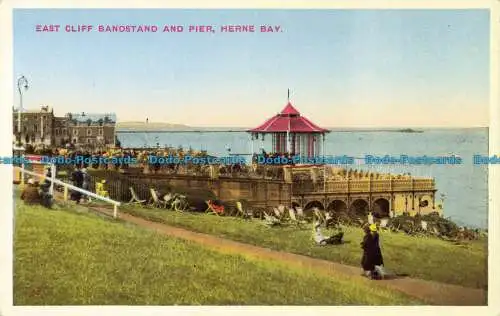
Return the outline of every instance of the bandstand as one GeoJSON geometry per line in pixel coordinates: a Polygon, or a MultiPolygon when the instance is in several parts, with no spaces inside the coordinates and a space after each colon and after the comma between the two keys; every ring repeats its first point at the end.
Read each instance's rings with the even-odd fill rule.
{"type": "Polygon", "coordinates": [[[270,118],[258,127],[247,131],[251,134],[252,150],[252,154],[254,154],[254,142],[260,140],[263,148],[263,146],[266,135],[270,135],[272,142],[272,153],[275,154],[299,155],[305,157],[316,157],[324,154],[325,135],[329,130],[319,127],[301,114],[289,101],[281,112],[270,118]]]}

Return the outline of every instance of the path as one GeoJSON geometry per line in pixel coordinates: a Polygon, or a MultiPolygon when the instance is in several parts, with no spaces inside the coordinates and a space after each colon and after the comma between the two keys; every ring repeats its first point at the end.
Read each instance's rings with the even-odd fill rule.
{"type": "MultiPolygon", "coordinates": [[[[360,268],[341,264],[333,262],[290,253],[282,252],[229,240],[160,223],[153,222],[124,213],[119,213],[120,219],[158,232],[165,235],[192,241],[222,252],[249,255],[256,258],[276,260],[328,274],[333,275],[341,273],[362,279],[360,268]]],[[[447,284],[424,280],[407,278],[375,281],[391,289],[399,291],[433,305],[460,306],[479,306],[487,304],[487,292],[480,289],[467,288],[456,285],[447,284]]],[[[111,216],[113,212],[105,208],[90,207],[91,209],[111,216]]]]}

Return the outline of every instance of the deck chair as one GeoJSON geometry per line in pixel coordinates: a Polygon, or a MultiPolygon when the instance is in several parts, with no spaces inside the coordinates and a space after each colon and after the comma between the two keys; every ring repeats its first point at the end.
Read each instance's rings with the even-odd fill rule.
{"type": "Polygon", "coordinates": [[[205,212],[206,213],[211,214],[219,216],[224,213],[224,207],[222,206],[218,206],[214,204],[213,203],[211,200],[208,200],[207,202],[206,200],[207,208],[205,212]]]}
{"type": "Polygon", "coordinates": [[[320,227],[320,223],[318,222],[313,222],[313,238],[317,245],[323,246],[326,245],[338,245],[343,243],[343,239],[344,233],[343,231],[339,231],[334,235],[329,236],[331,237],[325,237],[322,233],[320,227]]]}
{"type": "Polygon", "coordinates": [[[289,210],[289,214],[291,222],[295,224],[299,227],[300,227],[307,222],[302,220],[298,220],[296,216],[295,212],[292,207],[289,210]]]}
{"type": "Polygon", "coordinates": [[[164,201],[168,203],[169,203],[172,198],[174,197],[172,193],[167,193],[163,198],[164,201]]]}
{"type": "Polygon", "coordinates": [[[186,201],[186,196],[182,195],[173,195],[169,193],[164,196],[164,199],[167,204],[167,207],[169,207],[174,210],[181,213],[190,209],[190,206],[187,200],[186,201]]]}
{"type": "Polygon", "coordinates": [[[326,223],[326,219],[324,215],[318,208],[314,208],[313,210],[316,217],[320,222],[321,223],[326,223]]]}
{"type": "Polygon", "coordinates": [[[248,219],[252,217],[252,214],[248,212],[245,212],[243,209],[241,202],[237,201],[236,204],[237,216],[242,216],[240,217],[248,219]]]}
{"type": "Polygon", "coordinates": [[[338,225],[334,217],[328,212],[324,213],[325,225],[327,228],[338,225]]]}
{"type": "Polygon", "coordinates": [[[167,203],[166,202],[166,201],[159,199],[159,198],[155,189],[151,188],[150,187],[150,191],[152,202],[152,206],[158,208],[166,208],[167,203]]]}
{"type": "Polygon", "coordinates": [[[146,202],[146,199],[143,200],[139,199],[136,193],[133,188],[134,187],[129,187],[129,189],[131,193],[132,196],[129,202],[129,203],[138,204],[142,204],[146,202]]]}
{"type": "Polygon", "coordinates": [[[300,207],[296,207],[295,209],[297,216],[298,219],[301,220],[305,220],[305,215],[303,209],[300,207]]]}
{"type": "Polygon", "coordinates": [[[426,221],[421,221],[421,226],[424,231],[427,231],[428,229],[428,222],[426,221]]]}
{"type": "Polygon", "coordinates": [[[380,223],[380,227],[385,229],[386,228],[388,227],[389,219],[390,218],[382,218],[380,223]]]}
{"type": "Polygon", "coordinates": [[[286,214],[286,212],[287,208],[283,205],[279,205],[278,208],[279,211],[282,216],[285,216],[286,214]]]}
{"type": "Polygon", "coordinates": [[[277,218],[274,216],[268,214],[267,212],[263,211],[265,223],[268,226],[276,226],[281,225],[281,221],[277,218]]]}
{"type": "Polygon", "coordinates": [[[283,218],[285,214],[284,213],[280,211],[281,210],[275,207],[273,207],[273,212],[275,217],[281,221],[283,218]]]}

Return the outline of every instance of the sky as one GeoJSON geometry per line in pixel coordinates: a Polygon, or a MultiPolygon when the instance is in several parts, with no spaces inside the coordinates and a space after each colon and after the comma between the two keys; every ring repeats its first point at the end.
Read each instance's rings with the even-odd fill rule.
{"type": "MultiPolygon", "coordinates": [[[[287,104],[287,89],[291,90],[290,101],[301,113],[322,127],[475,127],[489,125],[489,12],[485,10],[268,10],[93,9],[15,9],[14,14],[14,81],[23,74],[28,80],[30,88],[23,94],[24,108],[37,108],[41,105],[50,105],[58,116],[69,112],[115,112],[119,121],[152,121],[200,126],[255,127],[280,111],[287,104]],[[98,25],[156,25],[160,29],[155,33],[106,33],[97,31],[98,25]],[[256,25],[255,33],[223,33],[219,31],[222,25],[256,25]],[[188,25],[212,25],[216,33],[187,33],[188,25]],[[94,25],[92,32],[65,32],[65,25],[94,25]],[[60,32],[36,32],[36,25],[60,24],[60,32]],[[183,25],[183,33],[163,33],[163,25],[183,25]],[[281,32],[259,33],[260,25],[280,26],[281,32]]],[[[14,90],[15,106],[19,104],[19,95],[14,90]]]]}

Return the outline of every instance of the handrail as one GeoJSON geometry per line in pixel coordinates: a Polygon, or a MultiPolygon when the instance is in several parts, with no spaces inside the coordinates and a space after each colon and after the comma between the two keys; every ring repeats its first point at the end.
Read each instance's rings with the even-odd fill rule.
{"type": "Polygon", "coordinates": [[[114,205],[113,217],[116,218],[117,216],[117,207],[121,205],[121,203],[102,196],[98,195],[94,193],[80,188],[60,180],[47,177],[44,175],[29,171],[25,169],[18,166],[14,166],[14,168],[18,168],[20,171],[30,175],[35,176],[40,178],[44,178],[52,183],[58,184],[70,189],[81,193],[86,195],[103,201],[114,205]]]}

